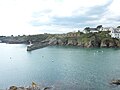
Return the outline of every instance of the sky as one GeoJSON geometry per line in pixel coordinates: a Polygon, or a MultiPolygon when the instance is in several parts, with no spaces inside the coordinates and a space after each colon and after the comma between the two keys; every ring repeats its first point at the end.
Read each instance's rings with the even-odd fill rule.
{"type": "Polygon", "coordinates": [[[120,25],[120,0],[0,0],[0,35],[22,35],[27,34],[25,35],[34,34],[53,33],[64,33],[71,32],[75,31],[82,30],[86,27],[95,27],[98,25],[104,25],[102,26],[107,27],[111,26],[116,27],[119,25],[120,25]]]}

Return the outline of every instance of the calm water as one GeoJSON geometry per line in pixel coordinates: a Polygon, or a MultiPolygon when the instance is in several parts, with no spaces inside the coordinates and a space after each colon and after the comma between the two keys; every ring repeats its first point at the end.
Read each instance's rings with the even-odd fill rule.
{"type": "Polygon", "coordinates": [[[25,45],[7,44],[0,44],[0,88],[4,88],[8,87],[12,85],[22,85],[26,86],[30,85],[32,81],[34,81],[40,84],[45,85],[51,85],[55,87],[55,90],[119,90],[120,86],[113,86],[108,83],[113,79],[120,78],[120,50],[118,49],[83,49],[74,47],[60,47],[56,46],[52,47],[48,47],[37,50],[31,52],[27,52],[26,50],[26,46],[25,45]]]}

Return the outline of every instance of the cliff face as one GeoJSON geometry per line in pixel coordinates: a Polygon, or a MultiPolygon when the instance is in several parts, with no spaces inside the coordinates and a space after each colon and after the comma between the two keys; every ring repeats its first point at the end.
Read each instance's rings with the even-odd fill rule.
{"type": "Polygon", "coordinates": [[[101,43],[101,47],[120,47],[120,41],[117,39],[103,39],[101,43]]]}
{"type": "Polygon", "coordinates": [[[13,37],[15,36],[7,37],[0,37],[0,41],[4,43],[18,44],[25,43],[23,44],[28,44],[30,40],[32,43],[32,45],[31,46],[27,46],[27,51],[29,51],[37,49],[48,46],[49,45],[56,45],[71,46],[76,46],[81,47],[92,48],[97,47],[95,48],[104,47],[110,48],[111,47],[116,48],[120,48],[120,39],[112,38],[111,37],[109,34],[109,32],[100,32],[96,33],[90,33],[84,34],[82,33],[78,36],[58,36],[54,34],[44,34],[32,35],[24,36],[26,35],[20,36],[13,37]]]}
{"type": "Polygon", "coordinates": [[[86,42],[82,41],[72,40],[68,40],[65,42],[64,42],[60,39],[57,40],[55,40],[51,42],[50,40],[49,44],[52,45],[60,45],[73,46],[85,47],[89,48],[94,47],[108,47],[106,48],[114,47],[112,48],[116,47],[120,47],[120,41],[116,40],[113,39],[112,41],[107,40],[109,41],[105,40],[100,41],[94,40],[88,39],[90,40],[86,42]]]}
{"type": "Polygon", "coordinates": [[[69,37],[65,38],[67,37],[58,38],[56,37],[55,39],[55,36],[53,40],[52,38],[49,42],[50,45],[61,45],[72,46],[76,46],[89,48],[94,47],[105,47],[110,48],[111,47],[115,48],[118,47],[116,48],[120,47],[120,40],[119,39],[111,38],[107,32],[105,33],[101,32],[103,33],[98,33],[92,34],[94,33],[88,34],[84,35],[86,34],[84,34],[79,37],[69,37]]]}

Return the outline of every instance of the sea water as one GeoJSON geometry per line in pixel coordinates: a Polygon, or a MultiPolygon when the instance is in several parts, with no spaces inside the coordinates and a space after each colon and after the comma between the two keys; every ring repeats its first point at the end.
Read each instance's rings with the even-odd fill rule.
{"type": "Polygon", "coordinates": [[[110,48],[81,48],[77,47],[59,46],[51,46],[43,48],[29,52],[26,51],[26,45],[14,44],[0,44],[0,88],[3,89],[8,88],[8,87],[13,85],[20,86],[29,86],[33,80],[34,81],[40,85],[50,86],[54,86],[55,90],[119,90],[120,86],[114,86],[110,84],[111,80],[116,79],[120,79],[120,49],[110,48]]]}

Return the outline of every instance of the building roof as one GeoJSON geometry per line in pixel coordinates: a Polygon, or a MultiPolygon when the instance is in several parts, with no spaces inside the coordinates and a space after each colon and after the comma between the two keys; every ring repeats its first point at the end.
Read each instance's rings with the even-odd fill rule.
{"type": "Polygon", "coordinates": [[[113,31],[111,32],[116,33],[120,33],[120,29],[116,28],[113,28],[113,31]]]}
{"type": "Polygon", "coordinates": [[[103,29],[109,29],[113,27],[111,27],[103,27],[103,29]]]}
{"type": "Polygon", "coordinates": [[[91,32],[93,30],[97,30],[98,32],[97,28],[90,28],[91,32]]]}

